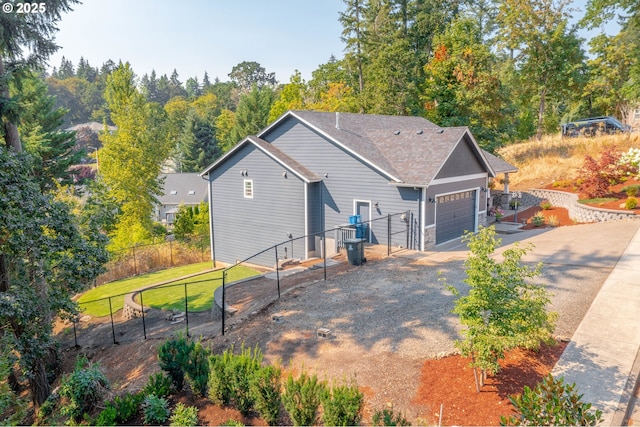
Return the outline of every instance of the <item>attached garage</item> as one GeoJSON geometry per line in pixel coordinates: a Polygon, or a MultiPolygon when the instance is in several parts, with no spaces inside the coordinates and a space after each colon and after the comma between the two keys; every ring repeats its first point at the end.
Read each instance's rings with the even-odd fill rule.
{"type": "Polygon", "coordinates": [[[476,190],[471,190],[445,195],[441,195],[436,198],[436,244],[443,243],[460,237],[466,231],[475,231],[476,219],[476,190]]]}

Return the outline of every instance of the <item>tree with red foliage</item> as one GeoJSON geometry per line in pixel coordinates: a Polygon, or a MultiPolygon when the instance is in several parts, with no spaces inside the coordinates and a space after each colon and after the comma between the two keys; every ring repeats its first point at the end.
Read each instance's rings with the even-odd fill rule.
{"type": "Polygon", "coordinates": [[[621,155],[616,149],[614,145],[607,148],[603,151],[599,160],[594,159],[590,154],[586,156],[580,172],[582,179],[581,190],[590,198],[596,198],[605,197],[609,192],[610,185],[620,184],[625,176],[626,170],[619,162],[621,155]]]}

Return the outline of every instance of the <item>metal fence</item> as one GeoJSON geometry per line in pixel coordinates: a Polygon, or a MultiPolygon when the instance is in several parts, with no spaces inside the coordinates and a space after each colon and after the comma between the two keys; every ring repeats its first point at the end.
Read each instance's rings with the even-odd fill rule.
{"type": "Polygon", "coordinates": [[[209,261],[210,257],[209,239],[199,238],[192,241],[167,240],[162,242],[132,246],[116,252],[111,260],[106,266],[107,271],[96,279],[96,286],[109,282],[157,270],[199,262],[209,261]]]}
{"type": "MultiPolygon", "coordinates": [[[[294,287],[299,283],[326,280],[331,266],[340,263],[333,258],[345,257],[344,239],[357,236],[355,224],[345,224],[322,232],[291,238],[263,250],[235,264],[221,270],[219,278],[201,280],[193,279],[186,282],[161,284],[78,304],[82,312],[90,306],[95,318],[86,323],[82,313],[65,333],[66,338],[76,346],[81,344],[95,346],[151,338],[165,338],[183,329],[189,337],[195,322],[198,335],[211,335],[218,319],[223,336],[227,327],[227,319],[237,310],[241,311],[232,315],[238,320],[280,298],[283,292],[294,287]],[[308,260],[299,249],[304,238],[312,242],[319,256],[308,260]],[[257,269],[264,273],[252,278],[238,279],[235,270],[243,266],[257,269]],[[161,292],[163,304],[155,304],[156,296],[161,292]],[[272,259],[272,265],[265,267],[265,259],[272,259]],[[211,305],[212,294],[215,300],[211,305]]],[[[381,258],[403,249],[415,249],[418,241],[417,230],[417,219],[408,211],[389,215],[366,222],[367,231],[363,240],[367,249],[364,254],[374,254],[381,258]]]]}
{"type": "Polygon", "coordinates": [[[345,241],[359,238],[364,242],[381,247],[386,246],[386,256],[403,249],[416,249],[419,241],[417,220],[410,211],[406,211],[355,224],[345,224],[317,233],[291,238],[257,253],[223,270],[219,306],[224,308],[221,312],[221,332],[224,336],[226,328],[226,317],[235,311],[230,307],[249,300],[254,300],[256,308],[281,297],[282,291],[293,287],[301,281],[310,282],[318,280],[327,280],[327,266],[333,263],[331,258],[346,251],[345,241]],[[243,265],[265,265],[265,260],[271,258],[274,271],[258,279],[231,285],[227,279],[227,274],[237,267],[243,265]],[[301,242],[306,239],[318,255],[315,259],[295,258],[294,248],[306,247],[301,242]],[[365,224],[365,231],[358,234],[360,224],[365,224]]]}

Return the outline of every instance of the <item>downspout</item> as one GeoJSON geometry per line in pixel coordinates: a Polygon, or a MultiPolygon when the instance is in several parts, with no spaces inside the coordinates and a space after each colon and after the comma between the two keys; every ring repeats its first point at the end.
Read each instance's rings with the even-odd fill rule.
{"type": "Polygon", "coordinates": [[[309,223],[308,210],[309,212],[308,205],[308,182],[303,182],[304,188],[304,235],[306,236],[304,240],[304,250],[305,252],[304,259],[308,259],[309,255],[309,223]]]}
{"type": "Polygon", "coordinates": [[[420,251],[425,251],[425,244],[424,240],[425,236],[426,209],[426,200],[427,186],[424,187],[423,186],[419,195],[419,207],[420,205],[419,214],[419,241],[420,251]]]}
{"type": "MultiPolygon", "coordinates": [[[[213,213],[213,198],[212,183],[210,179],[210,174],[206,174],[206,179],[208,188],[209,206],[209,223],[210,243],[210,247],[212,263],[214,269],[216,268],[215,245],[213,213]]],[[[201,178],[205,179],[204,177],[201,178]]]]}

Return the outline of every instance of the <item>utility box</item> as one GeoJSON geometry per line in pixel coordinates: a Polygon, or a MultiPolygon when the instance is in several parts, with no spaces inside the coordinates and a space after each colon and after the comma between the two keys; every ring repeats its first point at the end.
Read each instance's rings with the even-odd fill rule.
{"type": "Polygon", "coordinates": [[[350,265],[358,266],[367,261],[364,255],[364,247],[362,239],[348,239],[344,240],[344,244],[347,251],[348,259],[350,265]]]}

